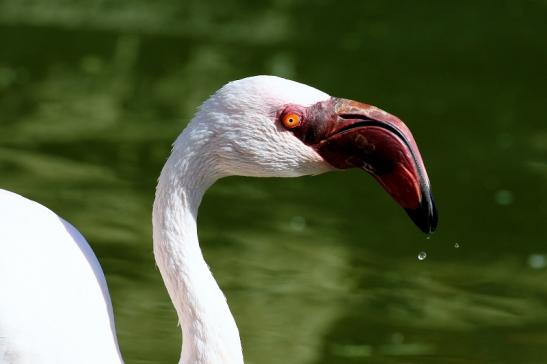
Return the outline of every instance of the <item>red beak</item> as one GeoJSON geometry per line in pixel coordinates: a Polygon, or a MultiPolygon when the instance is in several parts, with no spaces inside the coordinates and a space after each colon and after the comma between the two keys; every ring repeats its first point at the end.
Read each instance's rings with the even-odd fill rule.
{"type": "Polygon", "coordinates": [[[360,168],[371,174],[384,188],[407,212],[410,217],[420,229],[426,233],[432,233],[437,227],[438,215],[433,198],[428,177],[418,148],[408,127],[396,117],[373,106],[350,100],[333,98],[312,106],[307,110],[303,125],[294,131],[295,135],[314,148],[329,163],[338,169],[360,168]]]}

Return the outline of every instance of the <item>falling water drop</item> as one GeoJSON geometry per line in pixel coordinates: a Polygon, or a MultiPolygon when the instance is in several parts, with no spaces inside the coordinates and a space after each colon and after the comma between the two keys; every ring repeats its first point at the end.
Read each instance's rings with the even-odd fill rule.
{"type": "Polygon", "coordinates": [[[425,260],[427,256],[427,253],[424,251],[420,252],[418,255],[418,259],[421,261],[425,260]]]}
{"type": "Polygon", "coordinates": [[[426,238],[427,240],[431,239],[431,235],[427,235],[426,238]]]}
{"type": "Polygon", "coordinates": [[[456,249],[460,247],[459,243],[455,243],[454,245],[454,249],[455,247],[456,249]]]}
{"type": "Polygon", "coordinates": [[[531,268],[536,269],[542,269],[546,267],[547,265],[547,260],[545,255],[541,254],[531,254],[528,258],[528,264],[531,268]]]}
{"type": "Polygon", "coordinates": [[[511,191],[502,189],[503,190],[498,190],[495,195],[495,199],[498,204],[502,206],[507,206],[512,204],[514,199],[513,194],[511,191]]]}

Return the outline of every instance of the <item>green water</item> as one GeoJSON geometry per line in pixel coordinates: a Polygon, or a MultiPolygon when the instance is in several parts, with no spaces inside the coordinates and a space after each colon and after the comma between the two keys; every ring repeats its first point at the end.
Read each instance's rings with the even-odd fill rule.
{"type": "Polygon", "coordinates": [[[219,181],[206,195],[200,211],[199,230],[205,256],[226,295],[239,325],[247,363],[498,364],[547,364],[547,119],[545,115],[547,68],[547,1],[539,0],[434,2],[358,1],[285,1],[208,3],[204,1],[80,1],[0,1],[0,186],[40,201],[70,221],[88,238],[106,273],[113,300],[121,348],[127,363],[175,363],[181,350],[178,323],[152,258],[150,211],[156,179],[172,143],[199,104],[226,81],[256,74],[275,74],[308,83],[331,94],[372,103],[401,117],[413,130],[428,169],[441,216],[438,232],[429,240],[415,228],[405,214],[367,174],[355,171],[294,179],[258,179],[234,177],[219,181]],[[421,250],[427,253],[425,261],[416,259],[421,250]]]}

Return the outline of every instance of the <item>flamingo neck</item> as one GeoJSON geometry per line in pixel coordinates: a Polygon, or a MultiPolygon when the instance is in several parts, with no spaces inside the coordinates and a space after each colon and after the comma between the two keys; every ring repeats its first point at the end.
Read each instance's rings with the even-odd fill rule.
{"type": "Polygon", "coordinates": [[[153,210],[153,234],[155,259],[171,299],[176,309],[181,326],[183,339],[180,363],[212,364],[214,363],[243,364],[242,352],[238,329],[222,292],[203,258],[198,239],[196,222],[198,209],[205,190],[222,176],[215,171],[215,160],[208,152],[207,143],[198,141],[190,126],[178,139],[174,145],[173,152],[165,165],[159,178],[153,210]]]}

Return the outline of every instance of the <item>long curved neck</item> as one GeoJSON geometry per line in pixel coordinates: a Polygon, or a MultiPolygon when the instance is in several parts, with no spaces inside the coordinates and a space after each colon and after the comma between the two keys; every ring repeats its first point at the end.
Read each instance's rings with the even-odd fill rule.
{"type": "Polygon", "coordinates": [[[198,208],[205,190],[221,175],[215,171],[215,159],[207,153],[207,143],[201,134],[198,139],[190,126],[178,139],[174,145],[173,152],[165,165],[159,178],[153,212],[153,227],[154,255],[169,294],[178,314],[183,336],[181,363],[211,364],[215,363],[236,364],[243,364],[242,352],[238,330],[225,298],[204,259],[198,241],[196,221],[198,208]]]}

